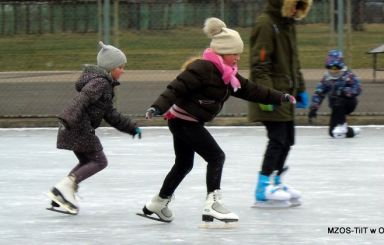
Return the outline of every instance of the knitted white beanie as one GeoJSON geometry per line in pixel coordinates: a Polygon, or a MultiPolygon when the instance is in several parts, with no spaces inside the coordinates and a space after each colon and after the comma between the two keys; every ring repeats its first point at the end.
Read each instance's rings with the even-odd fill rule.
{"type": "Polygon", "coordinates": [[[97,59],[97,65],[102,68],[108,71],[110,71],[122,65],[123,64],[127,63],[127,59],[125,55],[122,51],[111,45],[106,45],[101,41],[100,40],[99,45],[102,49],[98,52],[97,59]]]}
{"type": "Polygon", "coordinates": [[[242,40],[238,32],[234,30],[227,28],[225,23],[221,20],[217,18],[212,17],[205,20],[203,31],[208,37],[212,39],[210,44],[210,48],[215,52],[219,54],[239,54],[243,52],[244,45],[242,40]]]}

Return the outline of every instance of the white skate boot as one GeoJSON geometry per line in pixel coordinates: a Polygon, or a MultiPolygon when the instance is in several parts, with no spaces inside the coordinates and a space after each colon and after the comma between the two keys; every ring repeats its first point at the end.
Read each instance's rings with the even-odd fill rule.
{"type": "Polygon", "coordinates": [[[281,187],[272,185],[271,186],[269,176],[261,175],[260,173],[255,195],[255,199],[256,199],[255,203],[253,207],[266,208],[286,208],[291,206],[290,198],[292,197],[291,194],[283,190],[281,187]]]}
{"type": "Polygon", "coordinates": [[[361,131],[361,128],[357,127],[353,127],[352,130],[353,128],[354,136],[356,136],[360,135],[361,131]]]}
{"type": "Polygon", "coordinates": [[[292,187],[282,183],[280,175],[276,175],[274,178],[275,185],[279,188],[283,190],[291,195],[291,197],[289,200],[291,204],[291,206],[300,206],[301,204],[301,199],[300,201],[301,196],[301,192],[292,187]]]}
{"type": "Polygon", "coordinates": [[[143,214],[137,213],[137,215],[151,219],[164,222],[171,222],[174,218],[174,216],[172,212],[168,207],[168,205],[173,198],[172,197],[166,198],[162,198],[158,195],[155,195],[143,208],[143,214]],[[154,213],[158,216],[158,218],[156,217],[150,216],[154,213]]]}
{"type": "Polygon", "coordinates": [[[55,211],[59,211],[57,210],[52,210],[56,206],[58,205],[65,210],[70,214],[74,214],[75,215],[77,214],[79,210],[77,200],[76,202],[75,192],[77,192],[78,186],[75,181],[75,177],[73,176],[67,176],[55,185],[52,189],[48,194],[49,198],[50,197],[53,202],[51,203],[52,207],[53,208],[49,210],[55,211]]]}
{"type": "Polygon", "coordinates": [[[208,193],[205,204],[203,209],[202,220],[205,222],[211,222],[215,219],[222,221],[226,223],[231,222],[237,222],[239,219],[237,215],[227,209],[222,203],[222,198],[220,190],[215,190],[214,192],[208,193]]]}
{"type": "Polygon", "coordinates": [[[338,139],[345,138],[348,131],[348,128],[347,123],[343,123],[345,124],[340,124],[335,127],[332,131],[332,134],[334,138],[338,139]]]}

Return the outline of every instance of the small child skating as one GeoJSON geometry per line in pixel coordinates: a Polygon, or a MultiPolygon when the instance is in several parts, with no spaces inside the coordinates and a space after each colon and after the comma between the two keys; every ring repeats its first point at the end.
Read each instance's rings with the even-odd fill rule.
{"type": "MultiPolygon", "coordinates": [[[[171,222],[175,216],[168,206],[171,201],[176,189],[186,176],[193,168],[195,153],[199,154],[207,163],[206,184],[206,198],[202,213],[202,219],[206,222],[211,222],[215,219],[225,222],[235,222],[239,219],[237,215],[224,206],[221,191],[221,177],[225,158],[225,154],[207,129],[204,124],[214,119],[222,108],[224,103],[231,95],[242,99],[256,102],[279,105],[283,102],[289,102],[293,104],[296,102],[293,96],[251,82],[238,73],[237,63],[243,50],[243,42],[237,31],[227,28],[224,22],[216,18],[207,18],[203,30],[211,40],[210,47],[204,50],[202,57],[190,61],[185,68],[165,89],[147,111],[146,118],[151,118],[156,115],[163,115],[168,121],[168,126],[173,136],[175,159],[174,165],[165,178],[159,193],[144,205],[143,210],[139,215],[165,222],[171,222]]],[[[187,210],[188,205],[183,204],[187,210]]]]}
{"type": "Polygon", "coordinates": [[[347,116],[354,111],[358,103],[357,97],[361,94],[362,89],[361,88],[360,81],[356,75],[352,71],[347,68],[344,61],[342,52],[337,50],[332,50],[328,52],[325,64],[327,71],[317,86],[312,98],[312,102],[310,106],[310,110],[308,115],[310,124],[314,121],[312,120],[317,117],[317,112],[321,105],[324,99],[328,94],[329,106],[331,109],[331,115],[329,125],[329,136],[336,138],[350,138],[360,134],[360,129],[355,127],[353,128],[348,126],[347,122],[347,116]]]}
{"type": "Polygon", "coordinates": [[[95,130],[99,127],[103,119],[109,124],[118,130],[141,138],[141,131],[131,119],[116,111],[113,104],[114,92],[114,87],[121,84],[117,81],[124,72],[125,65],[127,61],[124,53],[113,46],[104,44],[99,42],[101,49],[97,56],[97,65],[89,65],[84,68],[83,72],[75,85],[77,93],[59,116],[59,126],[57,140],[57,148],[69,150],[73,151],[79,162],[69,173],[69,174],[56,184],[48,194],[52,201],[50,210],[73,214],[77,214],[79,210],[79,206],[76,200],[75,193],[77,192],[79,183],[100,171],[107,166],[107,159],[103,151],[103,148],[99,139],[95,134],[95,130]]]}

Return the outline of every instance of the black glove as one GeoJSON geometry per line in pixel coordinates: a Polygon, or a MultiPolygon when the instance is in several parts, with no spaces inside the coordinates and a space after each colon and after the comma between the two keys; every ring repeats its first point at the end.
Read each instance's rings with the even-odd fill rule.
{"type": "Polygon", "coordinates": [[[158,109],[154,107],[151,107],[147,109],[145,116],[146,119],[152,119],[153,117],[161,114],[159,110],[158,109]]]}
{"type": "Polygon", "coordinates": [[[308,121],[311,125],[312,124],[314,120],[317,116],[317,110],[315,109],[311,109],[308,114],[308,121]]]}

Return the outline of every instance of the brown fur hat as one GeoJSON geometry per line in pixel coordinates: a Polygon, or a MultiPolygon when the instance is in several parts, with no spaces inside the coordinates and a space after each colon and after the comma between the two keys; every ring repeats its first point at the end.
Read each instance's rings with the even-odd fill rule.
{"type": "Polygon", "coordinates": [[[282,16],[285,17],[291,18],[291,14],[293,9],[296,9],[297,11],[294,17],[292,17],[296,20],[300,20],[306,17],[312,5],[313,0],[283,0],[283,4],[281,9],[282,13],[282,16]]]}

